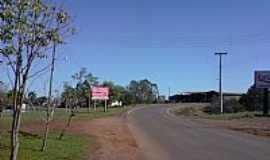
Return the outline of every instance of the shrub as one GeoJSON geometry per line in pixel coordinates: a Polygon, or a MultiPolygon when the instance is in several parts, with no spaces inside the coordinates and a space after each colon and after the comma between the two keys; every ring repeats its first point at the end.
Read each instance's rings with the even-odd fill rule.
{"type": "MultiPolygon", "coordinates": [[[[233,113],[245,111],[245,110],[244,106],[240,104],[238,100],[234,99],[228,99],[230,100],[225,100],[224,103],[224,112],[227,113],[233,113]]],[[[212,114],[216,113],[220,113],[220,105],[218,97],[214,96],[216,97],[213,97],[211,102],[209,106],[205,107],[204,112],[206,112],[212,114]]]]}
{"type": "Polygon", "coordinates": [[[243,95],[240,100],[240,103],[247,109],[245,110],[252,111],[257,111],[262,110],[263,100],[263,91],[262,89],[258,89],[254,87],[256,86],[252,86],[248,91],[247,94],[243,95]]]}

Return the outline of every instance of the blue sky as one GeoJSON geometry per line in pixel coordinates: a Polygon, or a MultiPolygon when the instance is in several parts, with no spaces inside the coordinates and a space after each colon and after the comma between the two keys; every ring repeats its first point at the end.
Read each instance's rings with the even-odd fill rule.
{"type": "Polygon", "coordinates": [[[60,48],[61,57],[68,57],[68,61],[58,62],[56,73],[56,86],[61,86],[62,81],[71,80],[70,76],[82,67],[86,67],[90,71],[103,80],[110,80],[126,86],[130,80],[147,78],[159,84],[161,94],[167,94],[170,86],[173,93],[180,91],[200,91],[218,88],[218,57],[214,56],[214,52],[226,51],[230,54],[224,58],[224,89],[228,91],[243,92],[253,83],[253,71],[262,69],[266,70],[270,68],[270,11],[270,0],[264,0],[167,0],[66,0],[65,5],[73,17],[74,24],[78,33],[70,39],[68,44],[60,48]]]}

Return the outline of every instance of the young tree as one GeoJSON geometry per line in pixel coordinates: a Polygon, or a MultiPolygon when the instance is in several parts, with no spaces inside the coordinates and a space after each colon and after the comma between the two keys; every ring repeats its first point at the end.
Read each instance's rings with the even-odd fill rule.
{"type": "Polygon", "coordinates": [[[76,103],[77,96],[76,89],[71,86],[67,83],[65,83],[64,86],[64,91],[62,92],[62,96],[61,96],[62,98],[65,102],[66,107],[69,109],[69,116],[66,124],[61,133],[59,137],[59,138],[61,141],[64,136],[67,129],[71,124],[73,116],[74,118],[75,116],[75,109],[77,104],[76,103]]]}
{"type": "Polygon", "coordinates": [[[41,71],[33,72],[32,69],[33,63],[44,60],[49,56],[48,52],[53,44],[62,42],[63,26],[66,26],[68,17],[66,13],[62,9],[56,8],[53,4],[40,0],[5,0],[0,2],[0,39],[1,43],[0,54],[4,58],[5,64],[9,66],[13,72],[13,91],[12,96],[13,100],[13,114],[11,138],[11,149],[10,160],[16,160],[19,149],[19,135],[21,119],[21,112],[22,106],[25,96],[25,92],[28,80],[41,71]]]}
{"type": "Polygon", "coordinates": [[[79,99],[78,99],[80,103],[82,102],[86,102],[88,106],[88,112],[90,112],[91,96],[91,88],[96,85],[98,85],[98,78],[96,77],[91,73],[87,73],[87,69],[85,68],[81,68],[81,70],[73,75],[72,74],[72,78],[76,83],[76,89],[78,96],[79,94],[79,99]]]}
{"type": "Polygon", "coordinates": [[[55,68],[56,54],[56,49],[58,45],[63,44],[64,40],[64,36],[66,36],[74,33],[74,29],[70,26],[70,18],[66,11],[65,11],[61,8],[56,9],[56,7],[53,7],[53,11],[57,10],[56,12],[52,12],[53,15],[54,13],[55,19],[51,19],[52,26],[53,30],[51,39],[52,41],[52,53],[50,65],[50,69],[49,88],[48,94],[47,109],[44,137],[43,138],[42,151],[45,151],[47,148],[47,141],[49,132],[50,124],[53,119],[56,104],[52,104],[52,99],[53,81],[55,68]]]}

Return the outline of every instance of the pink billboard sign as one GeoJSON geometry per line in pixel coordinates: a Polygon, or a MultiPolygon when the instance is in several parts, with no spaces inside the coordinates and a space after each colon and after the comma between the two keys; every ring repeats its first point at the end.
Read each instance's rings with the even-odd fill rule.
{"type": "Polygon", "coordinates": [[[92,90],[92,99],[95,100],[108,100],[109,98],[109,88],[107,87],[93,87],[92,90]]]}

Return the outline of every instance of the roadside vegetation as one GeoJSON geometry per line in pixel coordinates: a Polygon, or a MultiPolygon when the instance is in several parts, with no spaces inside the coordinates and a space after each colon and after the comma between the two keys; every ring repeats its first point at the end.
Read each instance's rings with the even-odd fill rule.
{"type": "Polygon", "coordinates": [[[224,114],[220,114],[220,107],[219,100],[218,96],[214,95],[210,101],[210,103],[186,103],[181,107],[175,110],[176,114],[178,114],[190,116],[196,116],[204,118],[217,119],[230,119],[249,118],[258,117],[262,116],[263,102],[263,90],[261,89],[256,89],[253,85],[248,91],[247,93],[238,98],[233,97],[228,99],[224,99],[224,114]]]}
{"type": "MultiPolygon", "coordinates": [[[[54,119],[52,122],[52,127],[55,124],[61,124],[62,127],[53,127],[51,132],[48,137],[48,148],[45,152],[41,152],[40,150],[42,143],[42,132],[43,128],[42,123],[45,114],[40,111],[25,112],[22,116],[22,128],[20,132],[21,144],[21,148],[18,154],[18,159],[23,160],[49,160],[53,159],[62,160],[70,160],[77,159],[84,160],[88,159],[89,153],[94,148],[95,144],[95,137],[91,137],[87,135],[80,133],[73,133],[67,132],[60,141],[59,138],[65,122],[69,115],[69,113],[64,109],[57,109],[55,112],[54,119]]],[[[10,151],[10,141],[9,136],[10,125],[12,121],[12,115],[9,113],[4,113],[4,114],[0,122],[0,154],[1,160],[8,160],[10,151]]],[[[82,108],[76,113],[76,117],[74,118],[74,122],[79,121],[90,121],[97,118],[107,117],[121,114],[122,113],[129,109],[129,107],[124,108],[120,107],[110,108],[107,112],[103,112],[102,106],[98,107],[96,112],[88,113],[87,108],[82,108]]]]}
{"type": "Polygon", "coordinates": [[[220,115],[220,107],[218,97],[214,97],[210,103],[182,103],[176,106],[173,111],[176,115],[188,117],[208,122],[220,126],[234,130],[244,132],[261,136],[265,136],[270,137],[270,116],[264,116],[262,111],[263,107],[262,108],[263,102],[263,91],[252,86],[247,93],[243,95],[240,99],[225,99],[224,104],[224,113],[220,115]]]}

